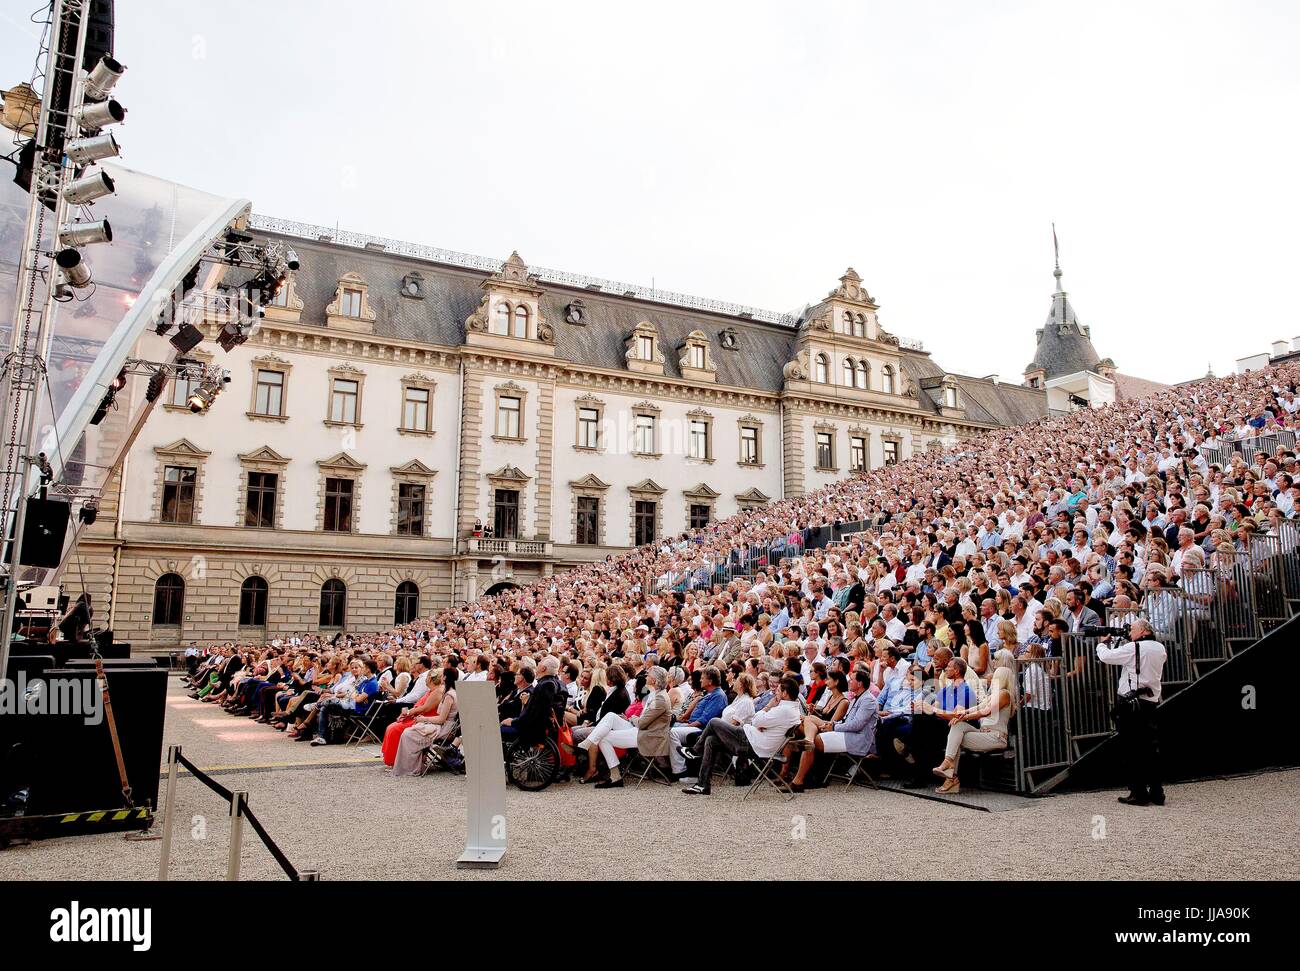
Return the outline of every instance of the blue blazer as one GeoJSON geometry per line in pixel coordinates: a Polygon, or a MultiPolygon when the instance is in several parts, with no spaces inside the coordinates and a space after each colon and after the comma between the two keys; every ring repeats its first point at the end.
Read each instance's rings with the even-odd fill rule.
{"type": "Polygon", "coordinates": [[[875,739],[878,716],[878,707],[875,698],[868,692],[862,692],[852,701],[844,719],[834,723],[833,730],[846,736],[846,751],[856,756],[866,756],[876,751],[875,739]]]}

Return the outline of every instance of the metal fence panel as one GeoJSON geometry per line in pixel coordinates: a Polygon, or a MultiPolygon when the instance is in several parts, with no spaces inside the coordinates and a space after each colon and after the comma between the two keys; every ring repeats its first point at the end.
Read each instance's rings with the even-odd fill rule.
{"type": "Polygon", "coordinates": [[[1016,662],[1017,684],[1017,704],[1014,729],[1018,784],[1022,791],[1033,791],[1047,779],[1070,764],[1070,745],[1065,715],[1067,680],[1058,663],[1049,659],[1020,657],[1016,662]]]}

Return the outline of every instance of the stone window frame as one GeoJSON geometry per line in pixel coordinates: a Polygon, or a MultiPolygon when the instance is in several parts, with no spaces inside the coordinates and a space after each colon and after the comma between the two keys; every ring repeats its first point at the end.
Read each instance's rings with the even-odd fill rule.
{"type": "Polygon", "coordinates": [[[261,573],[253,572],[239,579],[239,585],[236,603],[236,622],[238,629],[242,632],[246,631],[250,632],[265,631],[269,625],[270,617],[271,581],[261,573]],[[242,624],[245,587],[253,579],[261,580],[265,587],[265,601],[263,605],[263,624],[242,624]]]}
{"type": "Polygon", "coordinates": [[[283,295],[285,303],[281,304],[272,301],[261,304],[265,319],[272,322],[281,322],[296,323],[300,322],[301,313],[304,308],[304,304],[297,292],[296,282],[297,274],[290,272],[280,292],[276,297],[283,295]]]}
{"type": "Polygon", "coordinates": [[[736,494],[735,498],[739,511],[744,512],[760,508],[771,502],[772,498],[755,487],[753,487],[744,493],[736,494]]]}
{"type": "Polygon", "coordinates": [[[318,460],[317,464],[319,469],[316,520],[316,532],[324,533],[326,487],[326,480],[330,478],[344,478],[353,480],[351,528],[348,532],[330,531],[329,535],[357,535],[361,533],[360,522],[362,487],[366,465],[357,461],[345,452],[341,452],[328,459],[318,460]]]}
{"type": "Polygon", "coordinates": [[[693,380],[712,382],[716,381],[716,365],[711,341],[702,330],[697,329],[689,333],[681,345],[677,348],[679,368],[683,377],[693,380]],[[703,353],[703,367],[696,367],[690,363],[692,351],[698,349],[703,353]]]}
{"type": "Polygon", "coordinates": [[[598,500],[597,517],[597,542],[595,546],[602,547],[606,545],[606,513],[608,505],[606,497],[610,485],[592,473],[569,482],[571,494],[571,535],[573,545],[589,546],[593,544],[579,544],[577,528],[578,524],[578,498],[594,498],[598,500]]]}
{"type": "Polygon", "coordinates": [[[945,376],[941,384],[940,407],[950,410],[963,410],[962,394],[958,382],[950,376],[945,376]],[[948,395],[951,391],[953,404],[948,404],[948,395]]]}
{"type": "Polygon", "coordinates": [[[494,401],[492,415],[492,440],[510,444],[522,444],[528,441],[525,431],[527,427],[527,402],[529,390],[513,381],[509,381],[494,386],[494,401]],[[500,421],[500,403],[502,398],[519,398],[519,436],[502,435],[498,433],[500,421]]]}
{"type": "Polygon", "coordinates": [[[398,433],[402,435],[425,437],[434,437],[434,406],[437,383],[434,379],[421,373],[405,375],[401,380],[401,392],[398,433]],[[428,391],[428,406],[426,420],[426,428],[422,429],[409,428],[405,426],[406,413],[405,409],[407,392],[412,388],[428,391]]]}
{"type": "Polygon", "coordinates": [[[632,406],[630,410],[632,417],[632,440],[629,452],[634,457],[650,459],[658,459],[662,457],[660,419],[662,415],[662,409],[650,401],[646,400],[632,406]],[[648,416],[653,419],[654,452],[642,452],[637,449],[637,417],[648,416]]]}
{"type": "Polygon", "coordinates": [[[641,501],[652,501],[656,503],[655,518],[655,536],[653,542],[658,543],[664,540],[664,529],[663,525],[664,503],[663,498],[667,491],[651,479],[646,479],[634,485],[627,486],[630,497],[629,512],[629,535],[632,545],[635,546],[636,502],[641,501]]]}
{"type": "Polygon", "coordinates": [[[703,505],[709,507],[709,525],[717,521],[717,501],[722,495],[706,484],[702,482],[691,488],[682,491],[685,499],[685,521],[687,529],[691,529],[690,522],[691,507],[695,505],[703,505]]]}
{"type": "Polygon", "coordinates": [[[604,453],[606,444],[603,425],[606,402],[590,393],[583,395],[575,400],[575,434],[573,447],[575,451],[590,453],[604,453]],[[581,414],[583,410],[595,410],[597,414],[597,443],[595,448],[581,444],[581,414]]]}
{"type": "MultiPolygon", "coordinates": [[[[516,466],[505,466],[493,472],[486,473],[485,477],[490,485],[487,500],[487,515],[483,521],[495,525],[495,492],[499,489],[516,490],[519,496],[517,527],[517,539],[523,540],[532,534],[526,529],[527,517],[527,499],[528,485],[534,480],[516,466]]],[[[505,538],[495,536],[494,528],[494,539],[505,538]]]]}
{"type": "Polygon", "coordinates": [[[437,471],[428,467],[417,458],[406,463],[389,469],[391,479],[390,534],[404,539],[427,538],[432,537],[432,517],[430,513],[433,495],[433,481],[437,471]],[[403,483],[425,486],[424,513],[422,530],[418,537],[408,534],[400,534],[398,530],[400,501],[400,487],[403,483]]]}
{"type": "Polygon", "coordinates": [[[251,420],[283,423],[288,420],[288,394],[291,372],[294,366],[291,362],[273,354],[267,354],[251,359],[250,364],[251,382],[250,402],[246,417],[251,420]],[[282,374],[281,399],[281,411],[279,415],[264,414],[257,411],[258,376],[260,371],[274,371],[282,374]]]}
{"type": "Polygon", "coordinates": [[[891,364],[884,364],[881,369],[881,383],[880,392],[887,394],[899,394],[900,382],[898,370],[891,364]],[[886,390],[886,381],[887,377],[892,387],[886,390]]]}
{"type": "Polygon", "coordinates": [[[855,425],[848,428],[849,443],[849,460],[850,466],[849,471],[871,471],[871,458],[870,454],[871,442],[871,430],[865,426],[855,425]],[[860,470],[852,469],[852,446],[854,438],[861,438],[863,442],[864,467],[860,470]]]}
{"type": "Polygon", "coordinates": [[[737,465],[742,468],[761,469],[765,467],[762,436],[764,420],[751,414],[747,414],[737,419],[738,433],[738,456],[737,465]],[[743,458],[743,431],[747,428],[755,429],[756,451],[756,461],[747,463],[743,458]]]}
{"type": "Polygon", "coordinates": [[[715,456],[714,415],[703,408],[697,408],[687,413],[687,438],[686,459],[691,462],[706,464],[714,464],[715,456]],[[691,432],[691,422],[700,421],[705,422],[705,456],[701,458],[690,454],[691,432]]]}
{"type": "Polygon", "coordinates": [[[903,451],[903,437],[901,433],[891,431],[880,435],[882,446],[882,466],[887,467],[889,464],[885,456],[885,444],[891,442],[896,444],[897,459],[895,464],[900,463],[904,460],[903,451]]]}
{"type": "Polygon", "coordinates": [[[168,445],[155,447],[154,452],[157,458],[157,464],[150,522],[171,526],[196,526],[202,523],[202,505],[205,480],[206,461],[212,454],[199,448],[187,439],[181,438],[168,445]],[[166,470],[170,466],[195,468],[193,514],[190,523],[164,523],[161,518],[166,470]]]}
{"type": "Polygon", "coordinates": [[[855,387],[856,365],[857,361],[852,355],[846,355],[841,362],[841,378],[844,386],[851,389],[855,387]],[[844,381],[845,377],[848,381],[844,381]]]}
{"type": "Polygon", "coordinates": [[[826,385],[833,384],[831,371],[832,367],[831,355],[818,351],[812,356],[811,365],[811,375],[812,383],[826,385]],[[820,376],[824,373],[824,377],[820,376]]]}
{"type": "Polygon", "coordinates": [[[820,422],[814,425],[813,457],[815,463],[820,459],[820,450],[817,438],[819,434],[829,433],[830,437],[831,464],[827,466],[814,464],[814,471],[831,472],[838,472],[838,450],[837,446],[838,430],[834,424],[820,422]]]}
{"type": "Polygon", "coordinates": [[[240,471],[235,523],[238,528],[251,530],[264,531],[262,527],[250,527],[245,525],[246,508],[250,472],[272,473],[277,475],[277,483],[275,499],[275,511],[271,530],[282,530],[285,502],[286,472],[290,459],[281,455],[269,446],[263,446],[248,453],[238,455],[240,471]]]}
{"type": "Polygon", "coordinates": [[[625,342],[625,361],[629,370],[662,375],[665,371],[665,358],[662,346],[662,340],[656,325],[648,320],[642,320],[636,324],[625,342]],[[651,357],[647,359],[640,356],[638,342],[643,336],[651,339],[651,357]]]}
{"type": "Polygon", "coordinates": [[[342,364],[330,368],[327,372],[327,393],[324,424],[328,427],[361,429],[365,426],[362,420],[366,372],[346,364],[342,364]],[[343,421],[335,420],[331,417],[335,388],[335,383],[339,380],[348,380],[355,381],[357,385],[357,395],[355,415],[355,421],[343,421]]]}
{"type": "MultiPolygon", "coordinates": [[[[164,411],[194,415],[200,417],[207,414],[211,409],[205,409],[196,414],[192,412],[187,403],[175,404],[173,400],[175,389],[177,383],[174,378],[168,381],[168,385],[160,400],[164,411]]],[[[214,355],[206,351],[195,349],[182,356],[206,366],[211,364],[214,359],[214,355]]]]}
{"type": "Polygon", "coordinates": [[[377,318],[369,299],[369,285],[358,273],[350,272],[345,274],[338,280],[334,296],[330,304],[326,307],[327,327],[358,332],[372,333],[377,318]],[[345,290],[360,291],[360,307],[358,315],[343,314],[343,298],[345,290]]]}

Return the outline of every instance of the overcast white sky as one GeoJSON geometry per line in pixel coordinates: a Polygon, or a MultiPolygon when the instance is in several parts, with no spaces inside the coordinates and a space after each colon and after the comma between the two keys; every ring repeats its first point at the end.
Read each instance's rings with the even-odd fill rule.
{"type": "MultiPolygon", "coordinates": [[[[849,264],[860,271],[893,333],[922,339],[942,367],[1019,381],[1053,292],[1050,223],[1058,223],[1066,288],[1097,347],[1125,372],[1168,382],[1231,369],[1233,360],[1300,333],[1292,291],[1297,261],[1300,2],[759,2],[625,3],[276,0],[117,0],[117,56],[130,68],[117,93],[131,113],[119,136],[126,164],[214,192],[250,198],[258,212],[499,257],[516,248],[531,263],[785,311],[822,297],[849,264]]],[[[4,87],[28,77],[36,42],[24,24],[34,0],[0,0],[0,63],[4,87]]]]}

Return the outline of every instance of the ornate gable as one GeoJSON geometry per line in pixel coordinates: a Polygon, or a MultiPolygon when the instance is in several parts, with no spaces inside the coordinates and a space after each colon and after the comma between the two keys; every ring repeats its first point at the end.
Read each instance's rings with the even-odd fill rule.
{"type": "Polygon", "coordinates": [[[373,333],[376,315],[370,303],[368,294],[369,286],[363,278],[354,272],[349,272],[339,279],[333,301],[326,307],[327,327],[354,332],[373,333]],[[352,294],[360,295],[355,298],[352,294]]]}

